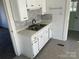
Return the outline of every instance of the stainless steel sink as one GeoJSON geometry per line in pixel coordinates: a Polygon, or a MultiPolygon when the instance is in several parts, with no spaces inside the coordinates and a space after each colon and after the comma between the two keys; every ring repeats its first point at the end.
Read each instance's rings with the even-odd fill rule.
{"type": "Polygon", "coordinates": [[[28,30],[30,30],[37,31],[41,29],[45,26],[47,25],[45,24],[34,24],[30,26],[29,25],[28,30]]]}

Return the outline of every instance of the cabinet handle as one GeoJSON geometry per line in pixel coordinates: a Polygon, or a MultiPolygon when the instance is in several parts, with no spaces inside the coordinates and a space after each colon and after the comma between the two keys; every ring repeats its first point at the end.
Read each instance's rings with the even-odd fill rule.
{"type": "Polygon", "coordinates": [[[36,41],[31,44],[33,45],[38,42],[36,41]]]}
{"type": "Polygon", "coordinates": [[[33,42],[36,43],[37,43],[37,41],[33,42]]]}
{"type": "Polygon", "coordinates": [[[33,7],[35,5],[30,5],[33,7]]]}
{"type": "Polygon", "coordinates": [[[26,7],[29,7],[27,5],[26,3],[26,7]]]}

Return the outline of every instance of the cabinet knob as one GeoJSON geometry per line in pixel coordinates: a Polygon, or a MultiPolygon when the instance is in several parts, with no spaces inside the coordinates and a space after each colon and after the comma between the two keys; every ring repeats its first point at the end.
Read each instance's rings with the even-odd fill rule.
{"type": "Polygon", "coordinates": [[[27,17],[24,17],[24,19],[27,19],[27,17]]]}

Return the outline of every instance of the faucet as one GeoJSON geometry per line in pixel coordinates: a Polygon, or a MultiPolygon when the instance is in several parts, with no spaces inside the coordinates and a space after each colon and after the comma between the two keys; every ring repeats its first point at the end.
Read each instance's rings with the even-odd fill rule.
{"type": "Polygon", "coordinates": [[[35,23],[36,25],[36,20],[34,18],[32,21],[33,26],[35,23]]]}

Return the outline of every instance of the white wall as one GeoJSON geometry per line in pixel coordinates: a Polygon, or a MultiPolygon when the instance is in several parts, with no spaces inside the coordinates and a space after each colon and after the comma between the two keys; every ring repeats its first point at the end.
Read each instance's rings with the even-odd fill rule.
{"type": "MultiPolygon", "coordinates": [[[[57,0],[50,0],[54,3],[52,4],[51,2],[51,8],[52,6],[51,10],[52,9],[51,13],[54,15],[52,15],[53,17],[53,23],[52,21],[53,25],[53,31],[52,29],[53,33],[53,37],[54,39],[63,40],[63,28],[64,22],[65,18],[64,20],[65,12],[65,6],[66,0],[61,0],[55,1],[57,0]]],[[[50,5],[49,6],[50,8],[50,5]]]]}
{"type": "Polygon", "coordinates": [[[63,38],[63,27],[64,19],[64,15],[53,15],[53,31],[52,29],[53,33],[53,37],[54,39],[63,40],[62,36],[63,38]]]}
{"type": "MultiPolygon", "coordinates": [[[[53,31],[52,29],[53,33],[53,37],[54,39],[63,40],[63,41],[67,40],[67,36],[68,30],[69,19],[70,11],[69,12],[70,8],[69,10],[70,6],[70,0],[59,0],[63,2],[61,3],[57,3],[57,5],[60,5],[61,9],[61,11],[57,13],[60,13],[58,14],[53,14],[53,31]]],[[[57,1],[56,0],[56,2],[57,2],[57,1]]]]}
{"type": "Polygon", "coordinates": [[[7,17],[6,19],[4,8],[2,0],[0,0],[0,13],[1,17],[0,22],[2,22],[2,24],[0,24],[2,26],[6,28],[8,28],[7,17]]]}

